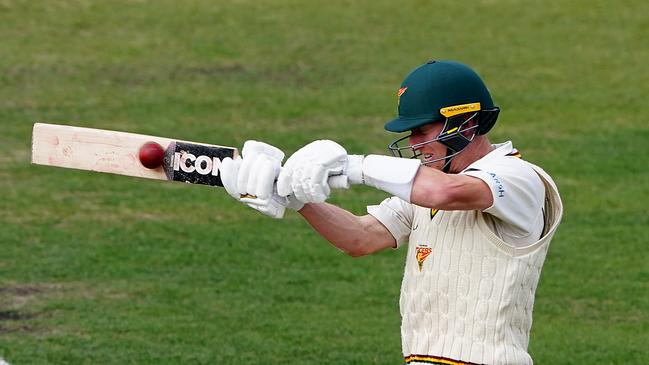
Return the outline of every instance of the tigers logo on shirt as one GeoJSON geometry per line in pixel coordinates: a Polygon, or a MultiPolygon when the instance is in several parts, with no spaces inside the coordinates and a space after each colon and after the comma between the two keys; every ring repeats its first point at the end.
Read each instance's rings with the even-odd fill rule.
{"type": "Polygon", "coordinates": [[[421,272],[423,268],[423,264],[426,259],[432,252],[432,248],[430,248],[424,245],[419,245],[417,246],[416,247],[416,258],[419,268],[421,272]]]}

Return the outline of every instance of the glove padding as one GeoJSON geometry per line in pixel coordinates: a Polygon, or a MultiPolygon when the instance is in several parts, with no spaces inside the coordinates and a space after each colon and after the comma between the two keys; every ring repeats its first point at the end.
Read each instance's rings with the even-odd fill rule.
{"type": "Polygon", "coordinates": [[[277,194],[275,180],[279,175],[281,163],[285,154],[280,150],[268,144],[255,141],[246,141],[242,150],[242,158],[233,159],[228,157],[222,160],[220,170],[222,183],[227,192],[235,199],[244,203],[256,210],[277,219],[282,218],[286,207],[297,211],[304,205],[291,197],[282,197],[277,194]]]}
{"type": "Polygon", "coordinates": [[[344,148],[336,142],[328,140],[319,140],[308,144],[297,151],[287,160],[279,175],[277,183],[277,189],[280,196],[288,196],[292,194],[300,201],[306,203],[322,203],[329,197],[331,190],[328,180],[331,176],[344,176],[345,183],[342,187],[348,187],[347,177],[351,183],[360,183],[362,179],[362,156],[349,156],[344,148]]]}

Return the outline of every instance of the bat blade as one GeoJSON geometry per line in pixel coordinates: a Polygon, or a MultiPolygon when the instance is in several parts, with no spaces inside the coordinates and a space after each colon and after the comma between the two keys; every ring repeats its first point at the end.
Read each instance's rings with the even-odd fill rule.
{"type": "Polygon", "coordinates": [[[219,171],[220,161],[226,157],[237,157],[238,153],[237,148],[177,140],[168,138],[116,131],[41,123],[34,123],[32,138],[32,163],[42,165],[52,166],[162,180],[176,181],[214,186],[222,186],[219,171]],[[156,142],[166,150],[163,166],[155,169],[149,169],[143,166],[138,157],[139,149],[147,142],[156,142]]]}

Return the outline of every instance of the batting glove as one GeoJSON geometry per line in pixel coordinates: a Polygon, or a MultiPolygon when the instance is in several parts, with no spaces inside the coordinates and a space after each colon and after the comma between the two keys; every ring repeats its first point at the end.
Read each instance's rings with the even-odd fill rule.
{"type": "Polygon", "coordinates": [[[357,184],[362,182],[362,164],[363,156],[357,155],[348,155],[345,149],[336,142],[328,140],[318,140],[306,145],[294,153],[286,162],[279,175],[277,185],[279,196],[286,196],[294,194],[297,199],[306,203],[320,203],[325,201],[331,193],[331,185],[337,188],[348,188],[350,183],[357,184]],[[332,180],[331,177],[339,177],[332,180]]]}
{"type": "Polygon", "coordinates": [[[222,160],[220,171],[224,188],[233,198],[246,204],[252,208],[276,219],[282,218],[286,208],[298,210],[304,205],[292,197],[282,197],[277,194],[275,181],[279,174],[281,163],[285,154],[280,150],[268,144],[255,141],[246,141],[242,150],[242,158],[233,159],[228,157],[222,160]]]}
{"type": "Polygon", "coordinates": [[[292,155],[286,162],[279,175],[277,183],[277,188],[279,196],[287,196],[293,194],[299,200],[305,203],[320,203],[325,201],[331,193],[331,187],[340,188],[348,188],[350,184],[364,184],[388,192],[409,202],[415,176],[421,165],[419,160],[376,155],[348,155],[345,149],[337,143],[329,140],[318,140],[306,145],[292,155]]]}

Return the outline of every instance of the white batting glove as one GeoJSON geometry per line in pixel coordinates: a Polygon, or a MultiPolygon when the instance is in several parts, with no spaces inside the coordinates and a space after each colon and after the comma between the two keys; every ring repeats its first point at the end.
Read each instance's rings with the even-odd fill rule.
{"type": "Polygon", "coordinates": [[[261,199],[266,199],[272,195],[274,182],[277,177],[278,177],[282,161],[284,158],[284,153],[274,146],[261,142],[249,140],[245,142],[241,153],[243,161],[237,176],[237,190],[242,194],[253,195],[261,199]]]}
{"type": "Polygon", "coordinates": [[[348,155],[345,149],[336,142],[328,140],[318,140],[306,145],[297,151],[287,160],[278,177],[277,188],[280,196],[288,196],[292,194],[300,201],[307,203],[320,203],[325,201],[331,193],[329,178],[333,176],[342,176],[345,180],[343,186],[336,186],[347,188],[349,183],[354,184],[362,183],[363,176],[362,171],[363,156],[357,155],[348,155]]]}
{"type": "Polygon", "coordinates": [[[306,145],[292,155],[286,162],[279,175],[277,183],[277,190],[280,196],[287,196],[293,193],[299,201],[306,203],[320,203],[325,201],[331,193],[331,187],[340,188],[349,188],[350,184],[365,184],[397,196],[409,203],[415,176],[421,166],[420,160],[408,159],[377,155],[348,155],[345,149],[335,142],[328,140],[318,140],[306,145]]]}
{"type": "Polygon", "coordinates": [[[282,197],[277,194],[275,180],[279,175],[281,163],[285,154],[280,150],[268,144],[255,141],[246,141],[242,150],[242,158],[234,159],[228,158],[223,159],[220,169],[221,179],[226,190],[232,197],[265,214],[277,219],[282,218],[286,207],[296,210],[302,209],[303,204],[292,198],[282,197]]]}

